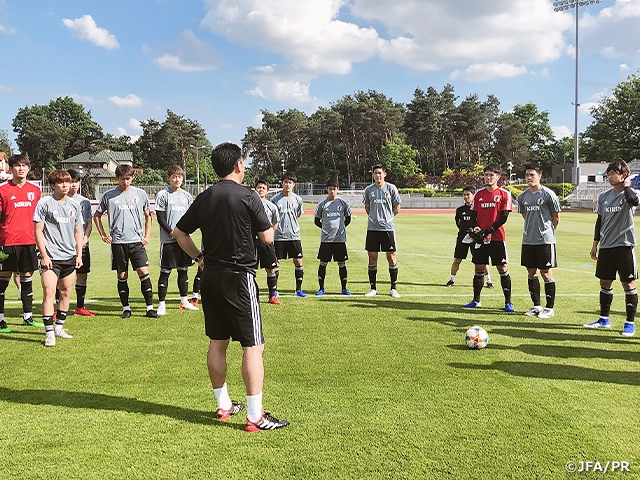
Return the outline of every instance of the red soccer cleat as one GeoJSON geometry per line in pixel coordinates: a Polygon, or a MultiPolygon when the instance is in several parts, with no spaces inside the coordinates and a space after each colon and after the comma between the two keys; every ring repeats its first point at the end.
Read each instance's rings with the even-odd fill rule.
{"type": "Polygon", "coordinates": [[[198,306],[199,302],[197,298],[195,299],[193,298],[189,300],[190,301],[188,302],[194,306],[198,306]]]}
{"type": "Polygon", "coordinates": [[[91,317],[96,316],[96,314],[90,311],[85,307],[79,307],[75,309],[74,314],[74,315],[87,316],[91,317]]]}
{"type": "Polygon", "coordinates": [[[282,305],[282,303],[277,297],[273,296],[268,299],[268,303],[276,305],[282,305]]]}

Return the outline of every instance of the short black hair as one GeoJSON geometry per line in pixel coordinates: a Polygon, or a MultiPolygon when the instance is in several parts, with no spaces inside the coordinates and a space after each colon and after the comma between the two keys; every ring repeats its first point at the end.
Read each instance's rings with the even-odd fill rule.
{"type": "Polygon", "coordinates": [[[294,182],[295,183],[297,183],[297,178],[295,174],[295,173],[287,171],[282,175],[281,181],[288,180],[290,180],[294,182]]]}
{"type": "Polygon", "coordinates": [[[372,174],[376,169],[380,169],[384,172],[386,172],[386,169],[384,165],[380,164],[376,164],[372,166],[371,170],[372,174]]]}
{"type": "Polygon", "coordinates": [[[494,164],[490,164],[486,166],[485,166],[484,170],[485,174],[487,172],[492,172],[498,175],[502,175],[503,172],[502,171],[499,166],[498,166],[494,164]]]}
{"type": "Polygon", "coordinates": [[[211,153],[211,164],[217,175],[221,178],[227,176],[233,172],[237,162],[242,159],[242,149],[237,145],[230,142],[225,142],[216,146],[211,153]]]}
{"type": "Polygon", "coordinates": [[[73,169],[68,169],[67,172],[68,172],[70,176],[72,181],[81,181],[81,177],[82,178],[80,174],[77,170],[73,169]]]}
{"type": "Polygon", "coordinates": [[[14,155],[10,157],[9,156],[8,163],[9,167],[13,167],[16,164],[24,164],[30,167],[30,160],[28,156],[24,155],[14,155]]]}
{"type": "Polygon", "coordinates": [[[256,189],[259,184],[263,184],[269,187],[269,185],[268,181],[262,178],[256,180],[254,187],[256,189]]]}
{"type": "Polygon", "coordinates": [[[133,177],[134,175],[134,170],[132,166],[127,164],[121,164],[116,167],[115,172],[115,177],[117,178],[121,178],[129,176],[133,177]]]}
{"type": "Polygon", "coordinates": [[[327,187],[338,187],[339,189],[339,184],[337,178],[333,177],[335,178],[330,178],[327,182],[327,187]]]}
{"type": "Polygon", "coordinates": [[[463,192],[468,191],[475,195],[476,191],[476,188],[473,186],[467,186],[463,188],[463,192]]]}
{"type": "Polygon", "coordinates": [[[542,172],[542,167],[538,164],[531,163],[524,166],[525,173],[528,170],[534,170],[539,174],[543,173],[542,172]]]}
{"type": "Polygon", "coordinates": [[[628,176],[630,173],[630,169],[628,165],[625,161],[618,157],[616,157],[608,166],[606,172],[607,174],[612,171],[624,175],[626,174],[628,176]]]}

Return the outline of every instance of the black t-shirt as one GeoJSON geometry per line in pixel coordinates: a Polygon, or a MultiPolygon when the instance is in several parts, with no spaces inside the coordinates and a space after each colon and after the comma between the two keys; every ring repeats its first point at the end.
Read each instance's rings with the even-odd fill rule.
{"type": "Polygon", "coordinates": [[[177,224],[177,228],[186,233],[190,234],[200,227],[202,234],[202,241],[205,263],[208,266],[253,272],[256,262],[256,250],[254,240],[258,232],[270,230],[272,226],[266,215],[261,199],[256,192],[231,180],[222,180],[199,195],[177,224]]]}
{"type": "Polygon", "coordinates": [[[467,206],[466,204],[461,206],[456,209],[455,220],[456,224],[459,229],[459,233],[466,233],[468,229],[476,226],[477,212],[473,211],[470,206],[467,206]]]}

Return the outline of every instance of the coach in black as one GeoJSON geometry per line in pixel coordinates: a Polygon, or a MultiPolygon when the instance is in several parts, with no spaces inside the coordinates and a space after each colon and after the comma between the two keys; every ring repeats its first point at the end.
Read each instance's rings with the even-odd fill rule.
{"type": "Polygon", "coordinates": [[[241,184],[244,178],[245,168],[240,147],[231,143],[223,143],[214,148],[211,157],[212,166],[220,178],[218,183],[199,195],[178,223],[172,234],[187,254],[196,260],[202,269],[202,304],[205,317],[205,329],[210,342],[207,358],[208,369],[218,406],[217,418],[224,421],[244,409],[244,405],[231,400],[227,390],[226,379],[227,368],[226,353],[230,340],[239,341],[243,348],[242,375],[246,387],[247,409],[246,431],[253,432],[281,428],[290,424],[285,420],[278,420],[262,410],[262,391],[264,375],[263,357],[264,341],[260,312],[258,288],[255,278],[256,251],[254,240],[256,236],[265,244],[273,243],[273,228],[266,215],[260,198],[257,193],[241,184]],[[190,236],[198,227],[201,231],[204,254],[197,247],[190,236]]]}

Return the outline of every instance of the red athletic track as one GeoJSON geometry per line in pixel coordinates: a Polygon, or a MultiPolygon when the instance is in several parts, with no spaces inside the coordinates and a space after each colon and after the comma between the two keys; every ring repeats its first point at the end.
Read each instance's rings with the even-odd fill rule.
{"type": "MultiPolygon", "coordinates": [[[[449,215],[455,214],[456,208],[450,209],[401,209],[399,214],[451,214],[449,215]]],[[[583,209],[572,209],[570,210],[566,210],[563,212],[580,213],[593,213],[593,210],[583,209]]],[[[366,214],[365,209],[352,209],[352,213],[357,214],[366,214]]],[[[315,212],[315,210],[305,210],[303,213],[313,215],[315,212]]],[[[518,212],[511,212],[516,214],[518,212]]]]}

